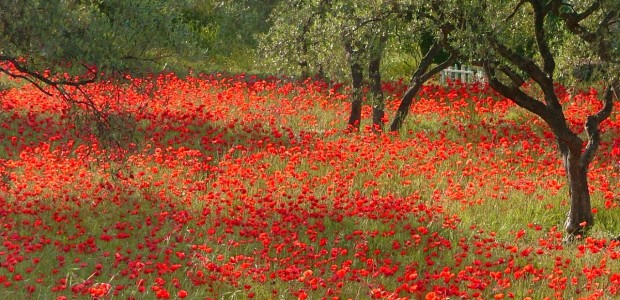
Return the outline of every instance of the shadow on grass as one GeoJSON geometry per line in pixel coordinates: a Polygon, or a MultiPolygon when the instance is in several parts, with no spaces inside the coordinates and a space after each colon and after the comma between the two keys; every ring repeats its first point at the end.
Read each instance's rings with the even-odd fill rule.
{"type": "Polygon", "coordinates": [[[119,154],[140,151],[148,144],[150,149],[176,149],[181,148],[197,150],[206,157],[220,158],[232,150],[242,150],[249,153],[270,147],[275,148],[297,146],[301,145],[305,139],[316,137],[318,132],[295,132],[290,128],[258,121],[244,122],[237,119],[228,120],[209,114],[205,116],[189,116],[183,113],[168,112],[164,114],[142,114],[138,116],[127,113],[111,113],[106,115],[106,123],[102,124],[87,118],[88,114],[78,115],[68,115],[54,112],[28,113],[13,111],[0,112],[0,139],[7,141],[0,150],[0,159],[17,159],[21,151],[34,148],[47,143],[53,149],[57,148],[63,151],[73,151],[80,145],[102,149],[114,154],[117,159],[119,154]]]}

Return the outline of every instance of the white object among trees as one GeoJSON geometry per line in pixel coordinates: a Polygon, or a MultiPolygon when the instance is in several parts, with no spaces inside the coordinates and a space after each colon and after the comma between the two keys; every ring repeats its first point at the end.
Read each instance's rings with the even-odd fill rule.
{"type": "Polygon", "coordinates": [[[448,80],[453,81],[459,80],[464,83],[485,82],[487,81],[486,75],[484,73],[481,69],[474,68],[470,66],[464,65],[459,66],[455,64],[453,67],[449,67],[441,71],[440,76],[440,84],[447,84],[448,80]]]}

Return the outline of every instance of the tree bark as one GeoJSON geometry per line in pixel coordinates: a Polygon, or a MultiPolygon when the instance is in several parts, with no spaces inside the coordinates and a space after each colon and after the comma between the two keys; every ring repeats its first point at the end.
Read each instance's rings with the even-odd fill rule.
{"type": "Polygon", "coordinates": [[[352,82],[351,105],[351,109],[347,127],[359,130],[361,121],[361,115],[363,100],[363,68],[361,64],[361,56],[360,49],[356,49],[351,39],[345,33],[344,40],[344,44],[351,75],[352,82]]]}
{"type": "Polygon", "coordinates": [[[382,82],[380,70],[380,66],[385,45],[387,41],[387,34],[381,33],[380,35],[372,45],[370,50],[369,65],[368,69],[370,82],[370,93],[372,108],[372,128],[374,132],[379,132],[383,131],[383,121],[385,114],[385,110],[384,95],[382,89],[382,82]]]}
{"type": "Polygon", "coordinates": [[[588,166],[582,163],[583,152],[581,139],[578,139],[570,145],[558,138],[558,146],[566,173],[567,180],[569,188],[570,208],[565,223],[565,228],[567,235],[565,241],[571,241],[577,238],[585,236],[587,230],[594,225],[594,221],[592,213],[588,182],[587,178],[588,166]]]}
{"type": "Polygon", "coordinates": [[[579,159],[578,155],[574,155],[570,153],[563,158],[567,172],[567,177],[569,186],[570,204],[570,209],[567,215],[567,219],[565,223],[565,230],[568,235],[566,240],[570,241],[575,238],[584,236],[589,228],[591,228],[594,224],[587,178],[587,169],[578,164],[579,159]],[[573,156],[577,156],[576,160],[573,156]]]}
{"type": "Polygon", "coordinates": [[[363,100],[362,89],[363,91],[363,75],[362,66],[358,63],[352,63],[350,67],[352,78],[352,94],[351,109],[350,116],[348,121],[348,125],[359,130],[361,121],[361,115],[363,100]]]}

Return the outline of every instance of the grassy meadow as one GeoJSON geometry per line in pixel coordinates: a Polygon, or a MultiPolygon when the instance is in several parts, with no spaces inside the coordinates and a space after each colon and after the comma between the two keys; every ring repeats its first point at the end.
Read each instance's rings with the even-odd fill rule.
{"type": "MultiPolygon", "coordinates": [[[[181,79],[171,74],[149,79],[130,79],[123,84],[99,83],[85,87],[111,127],[103,133],[76,109],[27,85],[17,84],[0,92],[0,216],[3,227],[0,236],[0,294],[9,299],[504,299],[611,299],[620,296],[620,243],[609,240],[620,233],[620,123],[615,112],[603,125],[603,141],[589,176],[596,224],[588,238],[569,245],[562,244],[563,224],[568,207],[568,193],[554,138],[543,122],[481,85],[426,86],[411,108],[410,116],[401,134],[373,134],[369,128],[370,107],[363,108],[364,123],[359,133],[343,130],[350,106],[346,87],[315,81],[291,82],[250,77],[198,76],[181,79]]],[[[571,126],[582,129],[586,114],[600,107],[595,89],[572,94],[558,86],[571,126]]],[[[391,118],[405,87],[398,83],[385,83],[384,90],[389,97],[388,114],[391,118]]]]}

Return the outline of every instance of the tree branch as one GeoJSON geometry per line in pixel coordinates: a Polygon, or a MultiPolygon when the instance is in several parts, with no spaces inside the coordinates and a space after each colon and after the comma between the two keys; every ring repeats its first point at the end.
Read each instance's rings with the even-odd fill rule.
{"type": "Polygon", "coordinates": [[[366,25],[371,23],[383,21],[392,14],[395,12],[391,11],[382,11],[384,12],[380,12],[380,14],[374,17],[362,20],[359,21],[351,31],[354,32],[358,30],[366,25]]]}
{"type": "Polygon", "coordinates": [[[593,159],[595,154],[597,151],[600,144],[600,129],[598,125],[610,116],[613,109],[613,96],[617,86],[619,85],[617,81],[607,87],[603,97],[603,107],[596,114],[588,116],[585,126],[585,129],[588,135],[588,141],[583,154],[580,159],[580,166],[587,168],[593,159]]]}
{"type": "Polygon", "coordinates": [[[422,82],[425,82],[433,76],[443,70],[456,61],[456,55],[451,54],[445,61],[439,64],[424,74],[421,78],[422,82]]]}
{"type": "Polygon", "coordinates": [[[513,83],[513,88],[520,88],[525,82],[525,80],[515,72],[507,66],[503,65],[498,68],[499,72],[500,71],[510,78],[513,83]]]}
{"type": "Polygon", "coordinates": [[[613,20],[618,17],[618,11],[610,10],[601,21],[598,26],[595,32],[596,36],[598,36],[598,44],[597,53],[603,61],[611,62],[612,60],[609,52],[610,49],[609,44],[607,39],[603,38],[605,35],[605,31],[609,31],[609,27],[613,20]]]}
{"type": "Polygon", "coordinates": [[[510,15],[503,21],[506,22],[507,22],[514,17],[519,9],[524,3],[528,1],[529,0],[521,0],[517,5],[510,15]]]}
{"type": "Polygon", "coordinates": [[[573,6],[567,4],[562,0],[553,0],[552,10],[554,14],[558,16],[564,20],[567,27],[572,33],[580,37],[585,41],[589,43],[594,43],[597,37],[585,27],[580,24],[579,23],[586,18],[591,15],[600,8],[600,0],[595,1],[591,6],[586,9],[583,13],[579,14],[575,11],[573,6]],[[571,7],[571,12],[563,11],[561,9],[562,6],[567,6],[567,5],[571,7]]]}
{"type": "Polygon", "coordinates": [[[45,94],[52,97],[52,93],[49,92],[44,89],[40,84],[29,77],[24,75],[16,74],[12,73],[4,68],[0,67],[0,72],[4,73],[13,78],[16,78],[23,79],[34,85],[38,90],[45,94]]]}
{"type": "Polygon", "coordinates": [[[411,82],[413,83],[413,81],[422,76],[431,64],[434,58],[441,49],[441,46],[437,43],[433,43],[430,49],[427,51],[425,55],[420,62],[416,71],[413,75],[412,78],[411,82]]]}
{"type": "MultiPolygon", "coordinates": [[[[512,101],[519,106],[539,116],[545,120],[549,119],[550,113],[547,107],[544,103],[533,98],[521,90],[519,86],[514,85],[510,87],[499,80],[496,75],[496,68],[492,66],[487,60],[482,64],[487,74],[490,86],[504,96],[512,101]]],[[[513,73],[514,75],[515,72],[506,68],[503,72],[513,73]]]]}
{"type": "Polygon", "coordinates": [[[553,86],[553,82],[551,78],[542,70],[538,66],[534,61],[521,55],[520,54],[509,49],[504,45],[499,42],[495,37],[489,36],[487,39],[489,43],[501,56],[505,58],[513,64],[523,71],[537,83],[542,87],[545,86],[553,86]]]}
{"type": "Polygon", "coordinates": [[[593,32],[579,23],[596,12],[602,9],[602,1],[598,0],[596,1],[582,13],[577,13],[571,6],[572,12],[568,12],[560,11],[560,7],[564,5],[561,0],[554,0],[553,11],[557,15],[563,20],[568,30],[595,48],[598,55],[603,61],[610,62],[618,62],[618,59],[614,60],[610,53],[609,40],[605,39],[603,34],[605,30],[608,30],[613,20],[618,17],[618,11],[614,9],[607,11],[595,30],[593,32]]]}
{"type": "MultiPolygon", "coordinates": [[[[76,87],[95,82],[97,78],[97,74],[95,72],[92,78],[77,81],[57,80],[50,79],[46,77],[35,71],[30,70],[18,62],[16,58],[0,55],[0,61],[6,61],[10,63],[20,72],[26,74],[15,74],[11,73],[7,70],[3,71],[7,74],[15,78],[22,78],[34,84],[34,79],[50,86],[57,86],[61,85],[68,86],[72,86],[76,87]],[[31,77],[33,78],[26,78],[31,77]]],[[[83,66],[92,73],[92,70],[84,65],[83,66]]]]}
{"type": "Polygon", "coordinates": [[[545,18],[549,11],[543,7],[539,1],[528,0],[534,9],[534,28],[535,36],[539,51],[542,57],[544,66],[543,68],[548,77],[553,78],[553,74],[555,69],[555,61],[551,52],[548,44],[545,37],[546,33],[544,26],[545,18]]]}
{"type": "Polygon", "coordinates": [[[581,145],[581,139],[569,129],[567,125],[561,109],[557,109],[552,106],[546,105],[542,102],[533,98],[516,86],[510,87],[499,80],[496,76],[495,68],[487,61],[484,64],[485,72],[487,73],[489,84],[493,89],[519,106],[535,114],[543,119],[554,133],[558,140],[560,147],[563,147],[563,142],[567,145],[573,145],[577,144],[581,145]]]}
{"type": "Polygon", "coordinates": [[[567,14],[574,15],[574,21],[580,22],[588,17],[598,10],[601,6],[601,1],[599,0],[594,1],[592,4],[581,13],[577,13],[573,5],[563,0],[553,0],[548,4],[551,9],[555,14],[559,16],[562,14],[567,14]],[[569,7],[572,12],[570,13],[559,10],[563,7],[569,7]]]}
{"type": "Polygon", "coordinates": [[[580,22],[585,19],[587,18],[595,12],[601,7],[601,1],[599,0],[597,0],[589,7],[581,13],[577,14],[577,21],[580,22]]]}

